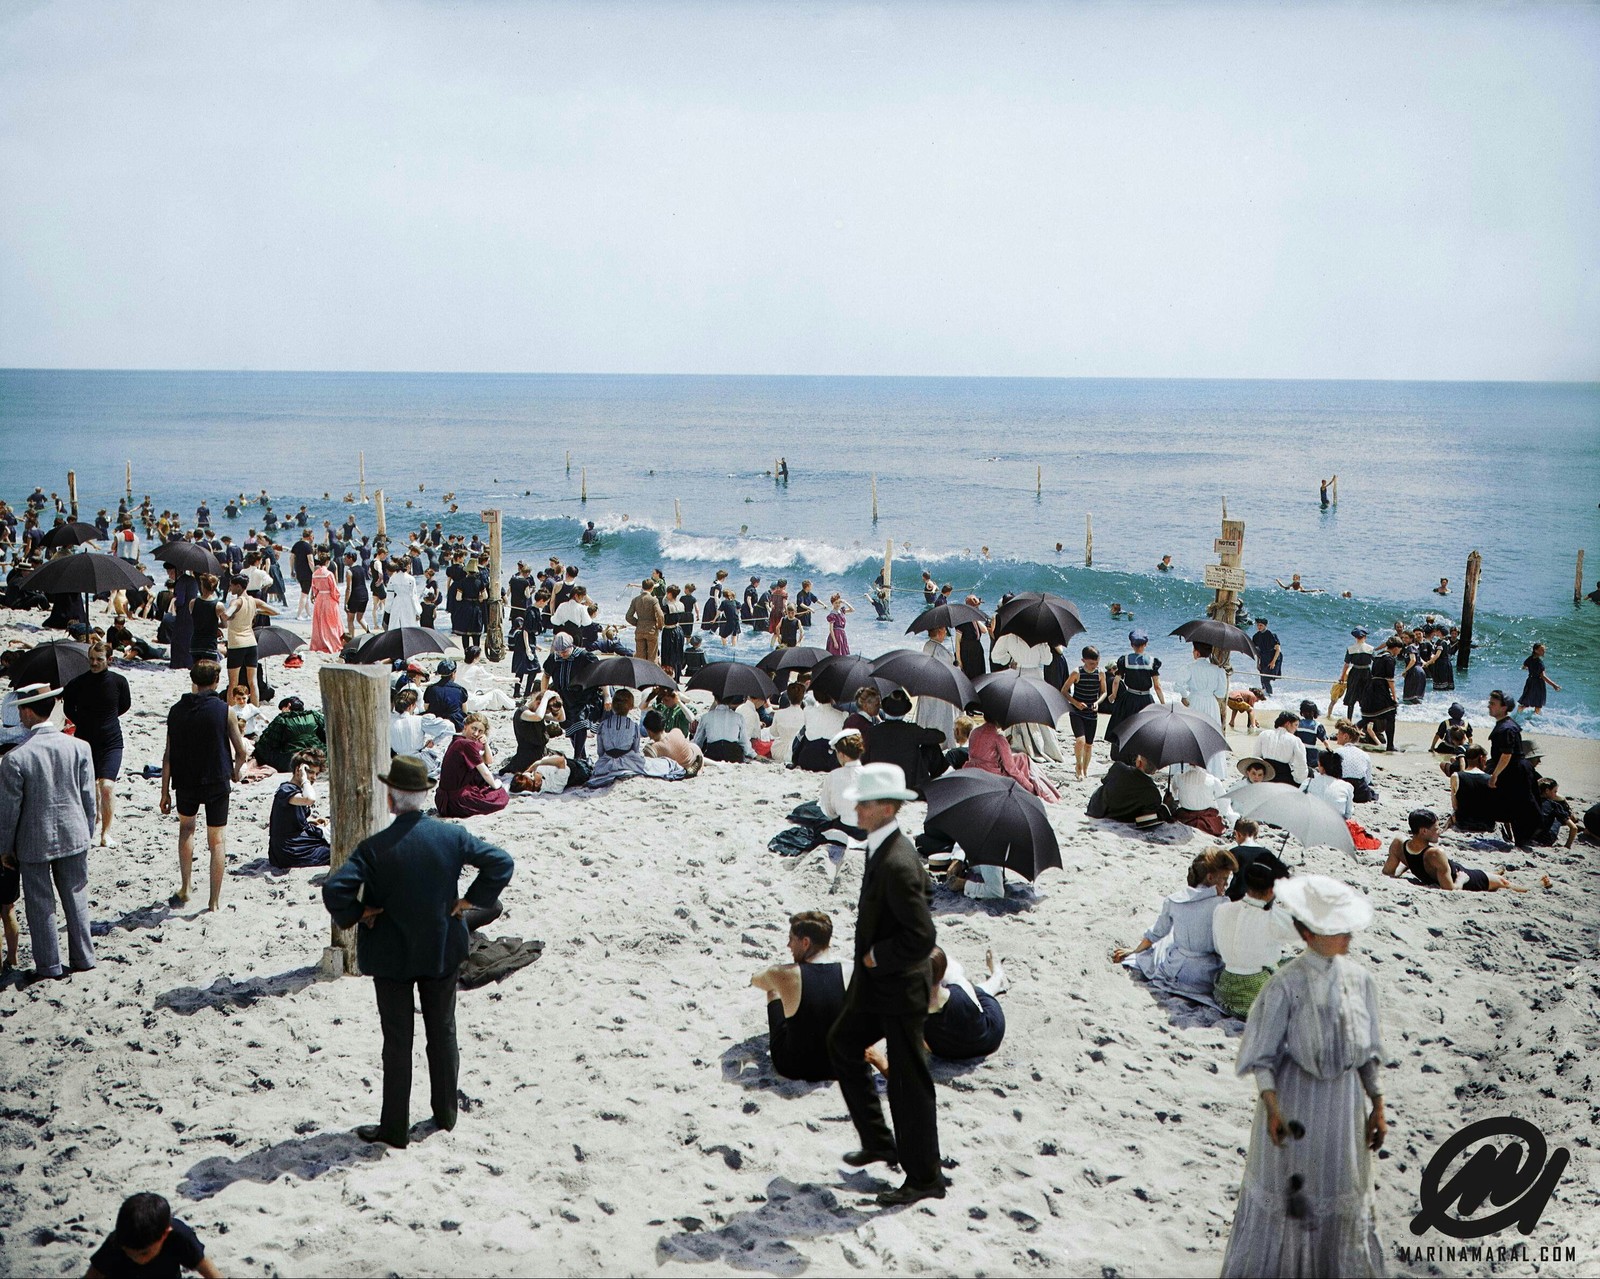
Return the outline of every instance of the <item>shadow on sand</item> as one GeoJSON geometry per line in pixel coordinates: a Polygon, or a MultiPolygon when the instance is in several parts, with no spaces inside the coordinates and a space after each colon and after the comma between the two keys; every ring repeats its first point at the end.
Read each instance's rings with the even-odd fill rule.
{"type": "MultiPolygon", "coordinates": [[[[718,1229],[704,1231],[702,1222],[692,1217],[678,1218],[682,1233],[662,1237],[657,1244],[657,1264],[673,1261],[699,1265],[719,1262],[733,1269],[787,1276],[802,1274],[812,1263],[790,1242],[854,1231],[878,1215],[843,1206],[831,1188],[810,1183],[799,1185],[777,1177],[767,1185],[767,1202],[754,1211],[739,1213],[718,1229]]],[[[877,1182],[870,1189],[882,1188],[877,1182]]]]}
{"type": "Polygon", "coordinates": [[[268,1184],[287,1174],[309,1181],[342,1166],[381,1159],[389,1147],[365,1142],[349,1131],[289,1139],[238,1159],[216,1156],[200,1161],[188,1170],[177,1192],[191,1201],[208,1200],[239,1180],[268,1184]]]}
{"type": "Polygon", "coordinates": [[[810,1082],[784,1079],[775,1073],[771,1062],[768,1033],[762,1032],[725,1050],[720,1057],[724,1082],[736,1084],[746,1089],[772,1092],[784,1097],[801,1097],[819,1089],[834,1087],[832,1082],[810,1082]]]}

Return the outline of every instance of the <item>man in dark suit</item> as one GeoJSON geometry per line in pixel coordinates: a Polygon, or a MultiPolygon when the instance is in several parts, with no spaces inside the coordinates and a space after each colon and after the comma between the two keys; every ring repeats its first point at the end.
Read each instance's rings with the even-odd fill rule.
{"type": "Polygon", "coordinates": [[[912,711],[910,700],[903,690],[895,690],[881,701],[882,718],[866,736],[864,763],[881,763],[895,765],[902,773],[915,798],[921,798],[928,783],[946,769],[943,734],[938,730],[905,721],[903,717],[912,711]]]}
{"type": "Polygon", "coordinates": [[[456,1124],[459,1058],[455,1027],[456,974],[469,949],[467,913],[494,905],[513,874],[514,862],[505,851],[474,837],[462,826],[422,815],[431,783],[425,762],[414,756],[398,756],[384,777],[393,823],[361,843],[323,885],[324,903],[339,927],[362,925],[357,943],[360,970],[373,978],[383,1037],[383,1102],[380,1123],[357,1128],[361,1139],[403,1148],[408,1144],[414,1027],[413,993],[420,1003],[426,1034],[433,1118],[438,1127],[450,1131],[456,1124]],[[464,896],[458,896],[458,879],[466,863],[480,870],[464,896]]]}
{"type": "Polygon", "coordinates": [[[899,768],[889,764],[864,764],[844,802],[856,804],[857,823],[867,831],[867,854],[855,934],[855,963],[843,1008],[828,1037],[829,1054],[862,1146],[844,1156],[845,1163],[858,1168],[875,1162],[898,1163],[906,1172],[905,1184],[877,1196],[883,1206],[905,1205],[945,1195],[937,1132],[936,1097],[923,1036],[932,985],[930,957],[937,936],[930,911],[931,888],[925,867],[912,842],[898,829],[897,815],[902,803],[915,798],[899,768]],[[863,1053],[879,1039],[887,1040],[888,1092],[894,1132],[886,1125],[863,1053]]]}

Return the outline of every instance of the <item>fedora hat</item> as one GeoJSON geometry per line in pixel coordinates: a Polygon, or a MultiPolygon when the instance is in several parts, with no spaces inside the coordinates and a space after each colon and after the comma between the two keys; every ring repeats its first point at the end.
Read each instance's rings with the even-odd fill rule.
{"type": "Polygon", "coordinates": [[[1275,761],[1254,757],[1246,757],[1238,761],[1237,770],[1241,776],[1247,776],[1246,769],[1254,765],[1263,768],[1266,772],[1268,781],[1274,781],[1278,775],[1278,767],[1275,761]]]}
{"type": "Polygon", "coordinates": [[[1275,887],[1275,901],[1289,911],[1292,917],[1313,933],[1325,936],[1355,933],[1371,925],[1375,913],[1366,896],[1358,890],[1336,879],[1320,875],[1295,875],[1278,881],[1275,887]]]}
{"type": "Polygon", "coordinates": [[[434,784],[430,778],[426,764],[419,756],[404,755],[393,758],[388,774],[380,774],[380,780],[393,790],[409,792],[422,792],[431,789],[434,784]]]}
{"type": "Polygon", "coordinates": [[[16,690],[16,699],[14,704],[19,707],[59,697],[62,690],[57,689],[46,683],[35,683],[22,686],[16,690]]]}
{"type": "Polygon", "coordinates": [[[913,801],[919,797],[914,792],[908,789],[903,769],[898,765],[883,763],[864,764],[857,775],[854,787],[847,789],[841,797],[846,804],[881,801],[913,801]]]}

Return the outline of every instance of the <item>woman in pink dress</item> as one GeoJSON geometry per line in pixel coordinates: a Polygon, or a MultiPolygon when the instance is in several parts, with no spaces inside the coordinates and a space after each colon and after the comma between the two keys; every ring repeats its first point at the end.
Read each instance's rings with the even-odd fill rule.
{"type": "Polygon", "coordinates": [[[986,721],[972,732],[968,743],[969,757],[964,767],[978,769],[1011,778],[1046,803],[1054,803],[1061,797],[1046,777],[1034,770],[1032,762],[1027,755],[1013,751],[1004,733],[992,723],[986,721]]]}
{"type": "Polygon", "coordinates": [[[466,817],[496,812],[506,807],[510,793],[498,783],[489,767],[492,758],[487,745],[489,726],[487,718],[477,712],[466,716],[462,733],[453,739],[442,761],[435,798],[436,807],[440,817],[466,817]]]}
{"type": "Polygon", "coordinates": [[[831,629],[825,646],[829,654],[837,656],[849,655],[850,650],[846,633],[846,615],[854,611],[852,606],[836,591],[830,598],[830,611],[826,617],[831,629]]]}
{"type": "Polygon", "coordinates": [[[323,550],[317,554],[311,585],[312,603],[312,629],[311,650],[320,652],[339,653],[343,646],[343,619],[341,611],[342,594],[337,580],[329,567],[329,553],[323,550]]]}

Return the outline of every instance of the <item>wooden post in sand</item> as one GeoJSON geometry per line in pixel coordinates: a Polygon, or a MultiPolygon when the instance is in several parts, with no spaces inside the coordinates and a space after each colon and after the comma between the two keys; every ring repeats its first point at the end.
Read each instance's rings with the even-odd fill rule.
{"type": "Polygon", "coordinates": [[[1208,607],[1208,615],[1212,618],[1232,625],[1237,614],[1239,592],[1243,587],[1243,576],[1240,570],[1245,522],[1223,519],[1221,537],[1213,544],[1220,563],[1206,566],[1207,585],[1212,585],[1215,592],[1214,600],[1208,607]]]}
{"type": "Polygon", "coordinates": [[[501,662],[507,653],[503,627],[501,561],[502,529],[502,511],[497,508],[484,511],[481,515],[489,530],[488,547],[490,584],[486,605],[485,655],[490,662],[501,662]]]}
{"type": "MultiPolygon", "coordinates": [[[[330,664],[319,670],[319,686],[326,726],[328,766],[327,775],[331,871],[342,865],[360,842],[388,824],[387,792],[378,775],[389,766],[389,689],[386,669],[330,664]]],[[[356,930],[333,927],[330,946],[324,951],[321,967],[326,976],[356,975],[356,930]]]]}
{"type": "Polygon", "coordinates": [[[675,528],[681,530],[682,526],[681,507],[680,499],[674,498],[675,524],[675,528]]]}
{"type": "Polygon", "coordinates": [[[1093,547],[1092,513],[1086,513],[1085,567],[1092,567],[1093,547]]]}
{"type": "Polygon", "coordinates": [[[580,501],[587,503],[586,468],[580,468],[580,501]]]}
{"type": "Polygon", "coordinates": [[[1584,579],[1583,575],[1585,552],[1584,548],[1578,548],[1577,555],[1573,599],[1574,604],[1578,605],[1583,602],[1584,594],[1582,588],[1584,579]]]}
{"type": "Polygon", "coordinates": [[[380,488],[375,491],[376,527],[376,538],[386,540],[386,515],[384,490],[380,488]]]}
{"type": "Polygon", "coordinates": [[[874,523],[878,521],[879,516],[878,507],[877,480],[874,472],[871,477],[871,516],[874,523]]]}
{"type": "Polygon", "coordinates": [[[359,451],[358,456],[359,490],[358,496],[360,501],[365,502],[366,500],[364,461],[364,451],[359,451]]]}
{"type": "MultiPolygon", "coordinates": [[[[69,470],[67,474],[67,483],[69,495],[70,519],[75,522],[79,517],[75,471],[69,470]]],[[[1580,553],[1580,577],[1581,575],[1581,551],[1580,553]]]]}
{"type": "Polygon", "coordinates": [[[1457,670],[1464,673],[1469,669],[1472,643],[1476,593],[1481,569],[1482,556],[1475,550],[1468,555],[1460,627],[1460,639],[1456,659],[1457,670]]]}

